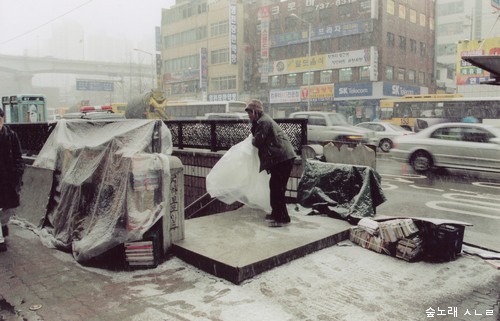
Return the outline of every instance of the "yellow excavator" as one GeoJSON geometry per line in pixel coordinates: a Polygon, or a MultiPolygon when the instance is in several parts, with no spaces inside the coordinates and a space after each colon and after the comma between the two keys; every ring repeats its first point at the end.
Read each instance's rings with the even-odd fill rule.
{"type": "Polygon", "coordinates": [[[167,100],[163,91],[157,90],[151,90],[151,92],[146,93],[140,96],[135,97],[128,102],[127,107],[125,113],[125,117],[131,119],[155,119],[168,120],[168,116],[166,110],[167,100]]]}

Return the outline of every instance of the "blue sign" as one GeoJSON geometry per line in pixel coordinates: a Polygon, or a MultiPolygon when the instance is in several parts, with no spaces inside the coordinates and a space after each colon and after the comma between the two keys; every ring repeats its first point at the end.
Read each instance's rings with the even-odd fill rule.
{"type": "Polygon", "coordinates": [[[417,95],[421,94],[420,87],[416,86],[403,85],[384,82],[383,85],[383,95],[386,96],[396,96],[400,97],[406,95],[417,95]]]}
{"type": "Polygon", "coordinates": [[[94,80],[87,80],[77,79],[76,82],[76,90],[83,91],[113,91],[114,87],[113,82],[94,80]]]}
{"type": "Polygon", "coordinates": [[[334,89],[334,97],[337,98],[359,97],[366,96],[372,96],[373,92],[373,88],[372,83],[358,83],[344,84],[340,84],[336,83],[334,89]]]}

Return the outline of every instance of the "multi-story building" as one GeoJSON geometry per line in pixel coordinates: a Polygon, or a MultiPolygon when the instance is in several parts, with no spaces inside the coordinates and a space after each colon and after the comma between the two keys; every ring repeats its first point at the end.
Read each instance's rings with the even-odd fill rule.
{"type": "Polygon", "coordinates": [[[244,18],[242,1],[212,0],[196,0],[192,1],[178,0],[171,8],[163,10],[161,31],[162,43],[161,53],[163,65],[162,69],[163,87],[170,99],[193,99],[214,101],[221,100],[235,100],[240,98],[239,93],[243,91],[243,64],[245,52],[243,36],[244,30],[244,18]]]}
{"type": "Polygon", "coordinates": [[[500,95],[500,89],[498,86],[480,85],[477,83],[460,83],[456,73],[457,67],[457,56],[461,53],[457,51],[458,46],[474,47],[474,43],[466,44],[468,42],[473,42],[478,43],[475,49],[479,49],[481,42],[485,39],[500,37],[500,32],[499,11],[493,7],[491,1],[477,0],[436,0],[436,63],[437,61],[436,69],[438,92],[455,93],[460,93],[470,96],[495,95],[500,95]]]}
{"type": "Polygon", "coordinates": [[[275,117],[283,117],[297,110],[332,110],[343,113],[355,123],[377,117],[376,112],[380,99],[408,94],[426,94],[435,90],[434,71],[434,24],[435,0],[325,0],[251,1],[210,0],[178,1],[175,6],[163,11],[162,28],[163,86],[171,99],[184,98],[213,100],[258,98],[266,102],[269,112],[275,117]]]}

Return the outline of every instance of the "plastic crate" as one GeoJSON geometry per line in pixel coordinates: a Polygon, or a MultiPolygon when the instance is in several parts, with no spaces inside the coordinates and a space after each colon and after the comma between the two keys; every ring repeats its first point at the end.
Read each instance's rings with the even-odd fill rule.
{"type": "Polygon", "coordinates": [[[435,225],[428,222],[423,229],[424,247],[424,253],[427,258],[434,261],[450,261],[454,260],[461,254],[464,234],[465,226],[445,224],[441,225],[435,225]]]}

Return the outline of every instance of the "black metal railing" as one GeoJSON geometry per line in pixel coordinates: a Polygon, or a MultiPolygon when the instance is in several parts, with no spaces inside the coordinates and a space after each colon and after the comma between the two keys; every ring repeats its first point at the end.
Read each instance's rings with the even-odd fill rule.
{"type": "MultiPolygon", "coordinates": [[[[181,149],[187,148],[206,149],[212,151],[228,150],[232,146],[240,142],[250,135],[251,124],[245,120],[184,120],[180,121],[164,121],[171,132],[173,147],[181,149]]],[[[18,123],[6,124],[18,134],[24,154],[30,156],[37,155],[42,148],[52,131],[56,125],[56,122],[49,123],[18,123]]],[[[288,136],[297,154],[301,154],[301,146],[307,144],[307,120],[303,119],[274,119],[288,136]]]]}
{"type": "MultiPolygon", "coordinates": [[[[240,142],[250,135],[251,123],[245,120],[184,120],[182,121],[166,121],[165,123],[171,131],[172,137],[173,146],[180,149],[188,148],[207,149],[211,151],[227,150],[232,146],[240,142]]],[[[274,119],[290,139],[296,153],[300,154],[301,150],[301,146],[307,144],[307,120],[303,119],[274,119]]]]}

